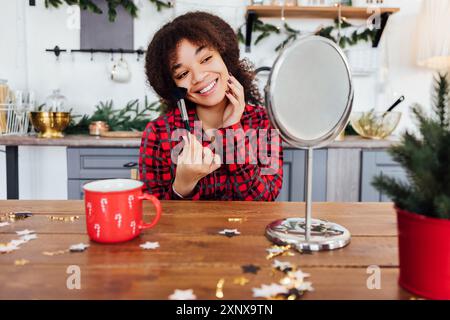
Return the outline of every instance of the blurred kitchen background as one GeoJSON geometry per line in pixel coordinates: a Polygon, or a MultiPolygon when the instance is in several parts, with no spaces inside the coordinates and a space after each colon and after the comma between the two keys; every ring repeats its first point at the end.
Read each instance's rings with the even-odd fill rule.
{"type": "MultiPolygon", "coordinates": [[[[139,0],[133,1],[138,10],[136,18],[132,18],[122,7],[117,7],[117,17],[108,37],[108,28],[95,27],[98,19],[82,15],[95,15],[63,3],[57,8],[43,0],[0,0],[0,78],[11,91],[33,92],[31,97],[36,108],[46,102],[61,99],[65,102],[66,111],[70,110],[72,115],[92,115],[100,103],[113,102],[113,108],[121,109],[137,98],[142,107],[146,97],[148,104],[159,101],[147,83],[144,72],[144,55],[138,51],[146,48],[154,33],[166,22],[183,13],[194,10],[208,11],[225,19],[236,31],[240,28],[244,38],[246,33],[246,17],[252,6],[285,5],[284,18],[279,10],[264,14],[256,10],[260,30],[253,31],[250,53],[241,42],[241,56],[249,59],[257,67],[271,66],[278,53],[275,48],[297,30],[302,34],[316,33],[321,29],[322,34],[335,24],[332,17],[319,10],[305,14],[289,14],[290,5],[310,5],[315,7],[332,8],[337,1],[293,1],[195,0],[161,1],[139,0]],[[128,47],[122,49],[139,52],[119,53],[60,52],[57,57],[55,47],[73,50],[92,47],[98,40],[104,41],[117,35],[128,47]],[[122,68],[115,81],[111,79],[112,67],[121,59],[128,65],[122,68]],[[49,97],[57,89],[64,98],[49,97]],[[255,40],[265,32],[267,36],[255,45],[255,40]],[[275,32],[271,25],[279,28],[279,33],[275,32]]],[[[375,48],[370,30],[363,34],[367,27],[366,19],[374,10],[361,14],[343,9],[344,22],[354,26],[341,25],[341,33],[350,40],[342,45],[350,58],[355,90],[354,111],[387,110],[402,94],[406,99],[394,109],[402,114],[399,124],[383,145],[377,140],[359,138],[348,145],[348,155],[343,145],[336,144],[336,149],[331,148],[316,156],[315,199],[323,201],[381,201],[385,199],[368,186],[369,176],[382,170],[401,175],[401,171],[386,156],[384,148],[407,128],[415,130],[408,109],[414,102],[429,108],[435,70],[418,64],[421,48],[434,34],[422,34],[418,24],[423,15],[423,0],[407,0],[361,1],[353,0],[353,7],[389,9],[387,23],[375,48]],[[346,176],[352,179],[351,195],[343,194],[342,186],[347,185],[346,176]],[[333,175],[341,169],[339,162],[354,174],[341,174],[342,180],[333,175]],[[358,19],[347,18],[345,13],[357,15],[358,19]]],[[[70,148],[63,146],[20,145],[18,149],[19,199],[58,199],[77,198],[71,188],[77,189],[85,181],[103,176],[84,176],[79,166],[94,148],[70,148]]],[[[289,151],[287,154],[284,193],[279,200],[301,200],[302,182],[304,167],[303,154],[289,151]]],[[[0,151],[0,199],[7,198],[5,152],[0,151]]],[[[120,148],[120,141],[109,156],[123,156],[123,162],[129,158],[127,151],[137,147],[120,148]]],[[[258,74],[261,92],[263,90],[268,73],[263,71],[258,74]]],[[[0,150],[6,151],[1,141],[6,136],[0,133],[0,150]]],[[[150,113],[149,120],[158,114],[157,110],[150,113]]],[[[103,13],[104,19],[109,19],[107,10],[103,13]]],[[[330,35],[336,37],[337,26],[330,35]]],[[[349,5],[351,1],[343,1],[342,5],[349,5]]],[[[100,5],[105,0],[94,0],[100,5]]],[[[98,157],[94,162],[107,158],[98,157]]],[[[386,21],[381,19],[381,28],[386,21]]]]}

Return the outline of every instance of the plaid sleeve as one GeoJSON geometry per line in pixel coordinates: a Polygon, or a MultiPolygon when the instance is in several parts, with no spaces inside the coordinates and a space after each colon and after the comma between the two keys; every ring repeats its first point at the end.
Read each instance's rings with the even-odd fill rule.
{"type": "MultiPolygon", "coordinates": [[[[267,143],[259,143],[260,132],[256,132],[256,139],[249,139],[241,138],[245,141],[244,146],[237,144],[239,134],[233,144],[235,146],[230,148],[230,141],[225,142],[226,157],[232,157],[234,162],[226,165],[229,172],[235,200],[274,201],[277,197],[282,187],[283,169],[283,152],[279,136],[278,131],[274,132],[276,139],[272,140],[271,129],[268,119],[264,119],[261,123],[259,127],[267,130],[265,135],[261,141],[267,141],[267,143]],[[250,153],[257,157],[251,161],[250,153]],[[246,160],[239,162],[238,158],[246,160]],[[257,153],[256,150],[263,150],[257,153]]],[[[232,126],[232,129],[237,130],[242,129],[241,123],[232,126]]]]}
{"type": "Polygon", "coordinates": [[[143,133],[139,155],[139,172],[140,180],[144,182],[143,192],[151,194],[161,200],[167,200],[174,199],[178,200],[185,199],[198,200],[200,197],[200,181],[193,191],[193,194],[188,198],[179,198],[173,191],[173,181],[175,177],[175,171],[172,175],[171,168],[169,163],[170,151],[165,152],[162,148],[157,130],[153,122],[150,121],[143,133]]]}

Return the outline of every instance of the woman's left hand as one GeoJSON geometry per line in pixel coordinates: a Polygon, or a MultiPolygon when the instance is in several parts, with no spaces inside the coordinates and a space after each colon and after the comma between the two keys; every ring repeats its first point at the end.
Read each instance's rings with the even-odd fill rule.
{"type": "Polygon", "coordinates": [[[230,77],[227,83],[229,89],[226,93],[226,97],[228,98],[229,102],[226,107],[223,115],[223,119],[222,128],[225,128],[237,123],[239,123],[245,108],[245,99],[244,90],[243,86],[239,83],[237,79],[230,74],[230,77]]]}

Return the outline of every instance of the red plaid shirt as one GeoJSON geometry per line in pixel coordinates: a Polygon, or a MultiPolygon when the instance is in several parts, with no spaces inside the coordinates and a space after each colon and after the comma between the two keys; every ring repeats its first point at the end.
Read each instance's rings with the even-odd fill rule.
{"type": "MultiPolygon", "coordinates": [[[[269,144],[261,144],[259,139],[243,139],[245,146],[236,142],[238,138],[234,138],[234,142],[226,138],[226,129],[232,129],[237,130],[241,129],[245,132],[251,128],[259,138],[260,129],[272,129],[264,107],[258,106],[246,105],[240,122],[227,128],[217,129],[223,137],[222,142],[215,141],[223,144],[223,152],[227,159],[235,159],[234,163],[227,162],[221,154],[222,163],[221,167],[201,179],[197,184],[190,199],[195,200],[249,200],[274,201],[278,195],[282,186],[283,168],[283,153],[280,139],[273,140],[269,131],[265,138],[269,144]],[[250,161],[249,150],[253,150],[253,154],[257,154],[257,160],[250,161]],[[237,154],[245,159],[245,163],[236,161],[237,154]],[[256,152],[256,148],[267,151],[262,154],[256,152]],[[270,174],[262,174],[268,167],[270,174]],[[267,160],[272,156],[272,160],[267,160]]],[[[149,122],[143,133],[140,150],[139,165],[140,180],[144,182],[144,192],[152,194],[159,199],[181,199],[173,191],[172,185],[176,174],[176,167],[171,158],[171,152],[182,139],[172,139],[172,132],[178,128],[185,129],[179,111],[176,107],[153,121],[149,122]]],[[[194,129],[194,121],[199,120],[194,108],[188,109],[190,127],[194,129]]],[[[203,140],[203,146],[209,146],[212,142],[203,140]]],[[[205,132],[201,128],[203,137],[206,137],[205,132]]]]}

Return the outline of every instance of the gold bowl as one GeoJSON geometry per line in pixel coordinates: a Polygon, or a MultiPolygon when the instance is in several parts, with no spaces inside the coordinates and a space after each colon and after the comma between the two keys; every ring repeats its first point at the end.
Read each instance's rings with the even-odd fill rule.
{"type": "Polygon", "coordinates": [[[30,112],[30,119],[35,129],[39,131],[38,138],[60,138],[64,137],[63,131],[66,129],[70,122],[70,112],[43,112],[30,112]]]}
{"type": "Polygon", "coordinates": [[[368,112],[353,112],[350,117],[350,121],[353,128],[359,135],[365,138],[374,139],[383,139],[390,135],[396,128],[399,123],[401,116],[401,112],[380,112],[370,111],[368,112]]]}

